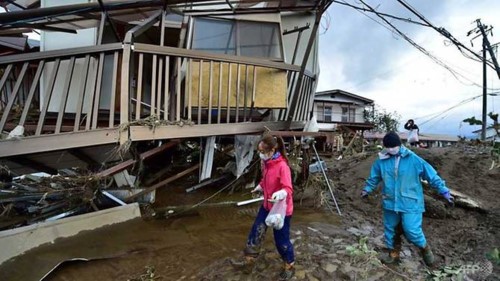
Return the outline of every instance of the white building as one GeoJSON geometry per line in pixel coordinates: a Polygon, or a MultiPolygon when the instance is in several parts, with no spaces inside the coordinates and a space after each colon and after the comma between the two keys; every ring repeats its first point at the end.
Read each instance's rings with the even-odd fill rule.
{"type": "Polygon", "coordinates": [[[347,127],[353,130],[368,130],[373,128],[373,124],[366,121],[365,114],[373,112],[374,101],[370,99],[337,89],[328,91],[316,92],[314,100],[313,113],[316,117],[321,131],[331,131],[336,130],[338,126],[342,126],[347,127]]]}

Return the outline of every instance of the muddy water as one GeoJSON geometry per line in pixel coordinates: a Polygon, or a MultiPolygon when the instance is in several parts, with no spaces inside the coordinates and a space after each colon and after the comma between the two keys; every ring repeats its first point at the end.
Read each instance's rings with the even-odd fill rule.
{"type": "MultiPolygon", "coordinates": [[[[259,203],[243,207],[237,207],[233,205],[213,207],[200,207],[181,216],[147,220],[139,219],[93,231],[84,232],[75,237],[58,240],[55,244],[42,246],[4,264],[0,269],[2,280],[38,280],[60,262],[72,258],[87,258],[91,261],[75,261],[64,263],[48,276],[45,280],[126,280],[140,277],[145,271],[145,266],[153,266],[161,280],[171,280],[194,279],[197,272],[218,259],[239,257],[249,230],[259,207],[259,203]]],[[[187,195],[181,187],[159,191],[156,207],[170,206],[174,203],[181,205],[195,203],[215,192],[217,188],[210,189],[187,195]]],[[[320,222],[337,223],[337,218],[328,213],[297,207],[292,220],[292,225],[318,221],[320,222]]],[[[250,198],[248,194],[235,193],[237,194],[220,196],[211,201],[245,200],[250,198]]],[[[266,241],[268,247],[272,247],[272,231],[268,231],[266,241]]]]}

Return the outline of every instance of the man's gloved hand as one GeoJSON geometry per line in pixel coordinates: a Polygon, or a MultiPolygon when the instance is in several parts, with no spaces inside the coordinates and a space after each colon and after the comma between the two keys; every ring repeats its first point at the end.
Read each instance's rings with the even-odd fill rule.
{"type": "Polygon", "coordinates": [[[252,190],[251,189],[251,193],[262,192],[263,189],[262,188],[260,184],[258,185],[252,190]]]}
{"type": "Polygon", "coordinates": [[[367,198],[369,194],[364,190],[362,190],[360,195],[362,199],[363,199],[367,198]]]}
{"type": "Polygon", "coordinates": [[[274,200],[278,201],[286,199],[287,195],[287,192],[283,189],[282,189],[278,191],[273,193],[272,196],[272,200],[274,200]]]}
{"type": "Polygon", "coordinates": [[[441,193],[441,194],[447,201],[450,206],[454,206],[454,197],[452,197],[449,191],[445,191],[447,192],[441,193]]]}

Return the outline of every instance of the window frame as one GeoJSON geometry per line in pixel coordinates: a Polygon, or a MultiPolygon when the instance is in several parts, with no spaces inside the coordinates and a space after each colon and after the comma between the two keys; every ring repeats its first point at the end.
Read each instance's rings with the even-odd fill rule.
{"type": "MultiPolygon", "coordinates": [[[[207,20],[211,20],[224,22],[228,22],[232,23],[235,28],[234,34],[234,38],[235,54],[225,54],[217,53],[215,54],[228,55],[243,56],[245,55],[241,55],[241,46],[240,42],[241,34],[241,29],[240,24],[247,22],[252,23],[256,23],[268,25],[272,25],[276,26],[278,42],[278,46],[277,46],[279,53],[279,57],[254,56],[244,56],[247,57],[265,59],[278,62],[284,62],[284,58],[285,56],[284,52],[283,39],[281,32],[281,23],[272,21],[261,21],[242,19],[232,19],[212,17],[200,16],[193,16],[191,20],[188,43],[189,43],[189,49],[195,50],[197,49],[193,49],[193,42],[195,39],[196,33],[195,35],[196,22],[198,19],[207,20]]],[[[201,50],[200,51],[209,52],[211,51],[201,50]]]]}

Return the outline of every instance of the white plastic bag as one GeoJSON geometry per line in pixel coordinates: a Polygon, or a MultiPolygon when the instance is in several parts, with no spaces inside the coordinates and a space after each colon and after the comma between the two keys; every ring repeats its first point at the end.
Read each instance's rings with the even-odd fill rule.
{"type": "Polygon", "coordinates": [[[411,130],[410,131],[408,137],[408,142],[411,143],[415,142],[419,142],[418,131],[417,129],[413,129],[411,130]]]}
{"type": "Polygon", "coordinates": [[[287,205],[284,199],[279,201],[275,202],[268,215],[266,218],[265,222],[267,226],[272,227],[277,230],[279,230],[283,228],[285,218],[287,205]]]}

